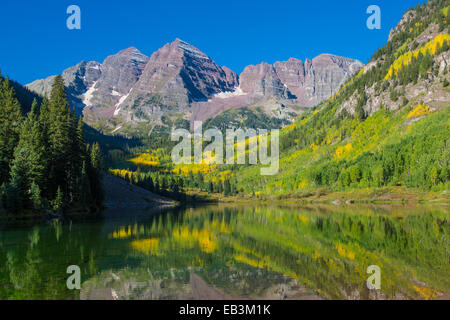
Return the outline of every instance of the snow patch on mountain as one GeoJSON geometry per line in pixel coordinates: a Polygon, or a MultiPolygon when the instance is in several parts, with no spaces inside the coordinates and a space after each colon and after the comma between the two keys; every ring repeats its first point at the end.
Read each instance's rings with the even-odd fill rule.
{"type": "Polygon", "coordinates": [[[184,51],[185,52],[193,56],[198,58],[209,59],[209,57],[198,49],[194,47],[188,43],[182,40],[179,40],[179,42],[178,47],[184,51]]]}
{"type": "Polygon", "coordinates": [[[93,95],[97,89],[95,87],[98,81],[95,81],[89,89],[84,93],[82,97],[82,101],[85,106],[91,106],[92,104],[91,100],[93,97],[93,95]]]}
{"type": "MultiPolygon", "coordinates": [[[[214,95],[213,98],[226,99],[232,97],[241,96],[246,94],[245,91],[244,93],[240,87],[237,87],[232,91],[221,92],[214,95]]],[[[211,98],[210,100],[207,101],[211,101],[211,98]]]]}
{"type": "Polygon", "coordinates": [[[120,107],[123,103],[128,97],[132,90],[131,88],[129,92],[127,93],[129,94],[124,95],[120,98],[118,102],[115,106],[114,116],[117,116],[119,113],[121,108],[120,107]]]}

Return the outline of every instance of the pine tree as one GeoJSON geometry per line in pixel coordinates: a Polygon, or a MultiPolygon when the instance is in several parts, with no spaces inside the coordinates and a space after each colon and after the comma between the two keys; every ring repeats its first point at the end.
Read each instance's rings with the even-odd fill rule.
{"type": "Polygon", "coordinates": [[[208,193],[211,193],[209,194],[213,193],[214,189],[214,187],[212,181],[209,181],[208,186],[208,193]]]}
{"type": "Polygon", "coordinates": [[[17,177],[13,177],[10,184],[7,186],[6,193],[6,210],[12,213],[16,213],[20,212],[23,208],[24,201],[23,200],[21,191],[20,186],[21,183],[19,182],[17,177]]]}
{"type": "Polygon", "coordinates": [[[41,192],[39,186],[33,181],[31,185],[30,191],[31,197],[31,201],[34,209],[37,210],[41,209],[42,204],[41,197],[41,192]]]}
{"type": "MultiPolygon", "coordinates": [[[[45,96],[40,106],[40,112],[38,121],[42,136],[42,146],[45,151],[42,156],[42,160],[41,165],[42,165],[44,174],[43,175],[44,177],[48,177],[52,176],[51,170],[51,156],[50,152],[49,131],[49,102],[45,96]]],[[[51,193],[54,187],[54,185],[51,179],[44,179],[40,185],[42,193],[47,195],[51,193]]]]}
{"type": "Polygon", "coordinates": [[[237,192],[236,188],[236,184],[235,180],[232,184],[231,182],[231,195],[235,195],[237,192]]]}
{"type": "MultiPolygon", "coordinates": [[[[61,76],[57,76],[55,79],[53,84],[49,102],[49,133],[50,163],[51,167],[50,172],[50,178],[53,182],[53,186],[59,186],[63,192],[67,192],[68,186],[67,175],[69,170],[71,145],[70,140],[70,117],[63,80],[61,76]]],[[[53,193],[57,190],[53,189],[53,193]]]]}
{"type": "Polygon", "coordinates": [[[14,157],[14,150],[18,143],[19,139],[20,128],[23,118],[21,111],[20,105],[10,84],[8,78],[4,79],[3,80],[0,75],[0,183],[9,182],[10,177],[9,168],[10,170],[10,165],[14,157]]]}
{"type": "Polygon", "coordinates": [[[228,179],[224,181],[224,195],[227,196],[231,195],[231,186],[229,181],[228,179]]]}
{"type": "Polygon", "coordinates": [[[87,208],[92,204],[92,200],[91,189],[90,181],[87,170],[87,166],[85,161],[83,161],[81,175],[80,193],[81,195],[80,199],[80,203],[83,208],[87,208]]]}
{"type": "Polygon", "coordinates": [[[64,203],[64,196],[60,186],[58,186],[55,199],[53,201],[53,210],[57,212],[61,211],[63,209],[64,203]]]}
{"type": "Polygon", "coordinates": [[[28,197],[29,191],[30,185],[31,187],[30,173],[32,170],[32,166],[28,159],[28,150],[23,149],[18,147],[17,150],[16,155],[11,168],[11,181],[14,181],[14,187],[15,191],[18,195],[24,201],[23,205],[28,208],[29,201],[28,197]]]}
{"type": "Polygon", "coordinates": [[[45,172],[45,168],[43,164],[45,151],[43,143],[43,137],[42,132],[38,118],[38,107],[35,99],[32,106],[32,109],[23,123],[20,131],[19,142],[15,150],[11,170],[11,175],[21,175],[22,177],[21,181],[24,183],[23,190],[29,190],[32,180],[41,185],[43,184],[45,172]]]}
{"type": "Polygon", "coordinates": [[[155,191],[154,182],[153,184],[153,180],[150,176],[148,179],[148,189],[153,192],[155,191]]]}
{"type": "Polygon", "coordinates": [[[104,198],[104,194],[102,182],[102,172],[101,174],[102,166],[102,160],[100,147],[98,143],[96,143],[91,147],[90,160],[90,166],[91,168],[89,176],[91,185],[92,199],[93,197],[94,205],[98,208],[100,208],[103,202],[104,198]]]}
{"type": "Polygon", "coordinates": [[[0,187],[0,212],[2,209],[6,209],[6,203],[7,191],[7,187],[6,183],[2,183],[0,187]]]}
{"type": "Polygon", "coordinates": [[[74,110],[70,113],[69,124],[69,129],[70,147],[68,151],[69,153],[69,161],[67,170],[68,188],[68,195],[71,202],[79,202],[81,198],[81,192],[80,187],[82,176],[82,166],[85,159],[84,153],[86,148],[85,148],[82,119],[77,118],[74,110]]]}

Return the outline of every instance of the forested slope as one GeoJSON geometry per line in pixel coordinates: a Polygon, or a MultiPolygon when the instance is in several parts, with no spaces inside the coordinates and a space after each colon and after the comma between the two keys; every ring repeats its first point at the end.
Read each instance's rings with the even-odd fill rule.
{"type": "Polygon", "coordinates": [[[409,10],[395,29],[391,32],[388,43],[377,51],[368,65],[345,84],[335,96],[299,118],[296,123],[282,130],[280,138],[280,174],[273,176],[260,176],[260,168],[253,166],[242,168],[235,173],[239,189],[248,194],[300,195],[306,191],[321,188],[338,191],[342,190],[396,186],[436,191],[449,189],[450,129],[449,46],[450,40],[448,14],[448,1],[436,0],[409,10]]]}

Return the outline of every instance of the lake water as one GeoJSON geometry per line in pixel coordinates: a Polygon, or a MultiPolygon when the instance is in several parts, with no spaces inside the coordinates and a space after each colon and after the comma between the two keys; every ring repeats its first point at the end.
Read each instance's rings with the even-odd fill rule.
{"type": "Polygon", "coordinates": [[[110,214],[102,221],[88,222],[52,221],[35,227],[11,227],[0,229],[0,299],[233,299],[423,299],[448,298],[450,294],[450,222],[448,209],[444,206],[436,207],[414,206],[330,206],[312,205],[308,207],[235,205],[216,205],[195,208],[173,209],[161,213],[123,211],[118,214],[110,214]],[[66,272],[68,265],[78,265],[81,270],[81,290],[67,290],[66,281],[69,276],[66,272]],[[373,264],[380,268],[380,290],[368,290],[366,282],[370,275],[366,269],[373,264]]]}

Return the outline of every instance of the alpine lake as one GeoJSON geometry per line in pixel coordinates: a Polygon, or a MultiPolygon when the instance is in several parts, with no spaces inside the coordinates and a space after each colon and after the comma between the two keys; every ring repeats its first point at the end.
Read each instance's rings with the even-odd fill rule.
{"type": "Polygon", "coordinates": [[[289,206],[241,204],[220,204],[206,206],[140,211],[127,210],[105,213],[104,219],[92,221],[51,220],[36,226],[0,226],[0,299],[278,299],[448,299],[450,295],[450,223],[448,207],[405,204],[391,205],[321,205],[289,206]],[[68,289],[67,282],[71,274],[66,271],[72,265],[80,267],[81,289],[68,289]],[[379,289],[369,289],[367,281],[372,274],[368,270],[369,266],[379,266],[379,289]]]}

